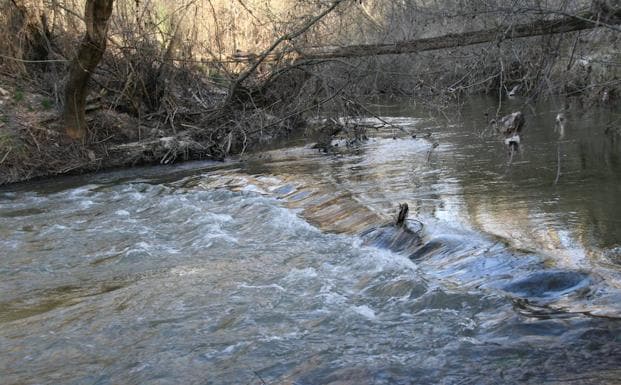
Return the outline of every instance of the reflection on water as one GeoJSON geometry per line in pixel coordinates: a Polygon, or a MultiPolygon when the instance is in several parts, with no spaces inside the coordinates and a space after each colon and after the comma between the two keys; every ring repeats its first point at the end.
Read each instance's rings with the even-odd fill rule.
{"type": "Polygon", "coordinates": [[[393,140],[394,130],[379,131],[362,148],[325,155],[303,146],[274,151],[237,163],[184,165],[165,176],[126,172],[69,181],[73,186],[41,185],[0,191],[0,368],[2,383],[131,384],[265,384],[554,383],[619,383],[621,350],[621,260],[619,214],[620,139],[604,134],[604,127],[616,114],[607,110],[570,116],[564,140],[560,182],[555,185],[557,140],[553,128],[555,106],[546,104],[528,111],[522,151],[510,164],[499,138],[478,135],[486,128],[485,110],[496,107],[476,100],[449,124],[412,118],[419,113],[404,104],[379,111],[411,134],[431,130],[432,138],[415,139],[405,133],[393,140]],[[391,226],[399,202],[410,203],[410,231],[391,226]],[[428,154],[434,140],[440,145],[428,154]]]}

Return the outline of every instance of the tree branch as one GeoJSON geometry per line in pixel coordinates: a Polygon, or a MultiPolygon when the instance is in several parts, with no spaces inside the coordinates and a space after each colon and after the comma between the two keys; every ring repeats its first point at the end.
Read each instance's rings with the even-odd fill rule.
{"type": "Polygon", "coordinates": [[[239,76],[231,85],[229,89],[229,93],[225,105],[230,104],[235,98],[239,88],[246,79],[255,72],[259,65],[263,63],[270,54],[283,42],[292,40],[304,33],[320,20],[331,12],[340,4],[347,0],[337,0],[332,3],[332,5],[318,15],[313,18],[299,29],[291,33],[283,35],[279,38],[267,49],[261,53],[251,67],[244,71],[239,76]]]}

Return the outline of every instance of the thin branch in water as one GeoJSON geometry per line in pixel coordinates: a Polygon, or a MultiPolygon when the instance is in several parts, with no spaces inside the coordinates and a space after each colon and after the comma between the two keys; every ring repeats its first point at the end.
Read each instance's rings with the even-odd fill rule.
{"type": "Polygon", "coordinates": [[[496,117],[500,116],[500,112],[502,107],[502,96],[504,84],[504,71],[505,73],[504,64],[501,56],[500,63],[500,68],[501,66],[500,73],[499,77],[500,75],[498,94],[498,104],[496,112],[496,117]]]}
{"type": "Polygon", "coordinates": [[[255,371],[252,372],[258,377],[262,384],[263,385],[267,385],[267,382],[255,371]]]}
{"type": "Polygon", "coordinates": [[[439,144],[438,142],[434,142],[428,152],[427,157],[427,163],[431,162],[430,161],[433,150],[439,146],[439,144]]]}
{"type": "Polygon", "coordinates": [[[362,105],[362,104],[354,100],[347,98],[342,98],[347,102],[349,102],[356,105],[356,106],[372,116],[376,119],[383,123],[386,126],[394,128],[406,133],[406,135],[410,133],[402,127],[398,126],[395,125],[388,122],[362,105]]]}
{"type": "Polygon", "coordinates": [[[557,185],[560,178],[561,172],[561,144],[560,140],[557,144],[557,170],[556,177],[554,183],[554,185],[557,185]]]}

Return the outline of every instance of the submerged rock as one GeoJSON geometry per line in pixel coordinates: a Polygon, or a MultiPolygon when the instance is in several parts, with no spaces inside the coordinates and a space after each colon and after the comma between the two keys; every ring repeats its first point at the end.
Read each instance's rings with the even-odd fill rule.
{"type": "Polygon", "coordinates": [[[533,273],[524,278],[519,279],[508,284],[503,287],[504,290],[515,295],[523,298],[546,299],[555,299],[561,296],[585,289],[590,286],[592,281],[588,273],[577,271],[573,271],[551,270],[552,271],[542,271],[533,273]]]}

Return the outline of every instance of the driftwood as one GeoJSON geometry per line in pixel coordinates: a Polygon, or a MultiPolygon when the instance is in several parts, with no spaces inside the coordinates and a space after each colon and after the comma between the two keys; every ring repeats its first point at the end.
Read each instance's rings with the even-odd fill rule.
{"type": "Polygon", "coordinates": [[[191,154],[206,153],[208,149],[205,145],[193,140],[189,132],[182,132],[174,136],[164,137],[160,138],[140,141],[109,146],[106,150],[110,154],[116,154],[123,155],[119,158],[124,159],[124,158],[138,160],[145,158],[158,159],[161,164],[168,164],[173,162],[177,157],[182,156],[188,159],[191,154]]]}
{"type": "Polygon", "coordinates": [[[507,137],[513,136],[518,134],[522,131],[525,121],[524,115],[521,111],[517,111],[503,117],[498,120],[494,125],[497,131],[507,137]]]}
{"type": "Polygon", "coordinates": [[[398,227],[402,227],[406,226],[406,222],[409,210],[409,207],[407,203],[404,203],[399,205],[399,211],[397,216],[396,225],[398,227]]]}
{"type": "Polygon", "coordinates": [[[510,152],[510,157],[509,164],[512,164],[513,156],[515,152],[519,150],[519,146],[521,141],[520,133],[521,133],[525,123],[525,119],[523,114],[521,111],[517,111],[500,118],[497,120],[493,120],[490,122],[493,128],[496,132],[504,137],[504,142],[510,152]]]}

